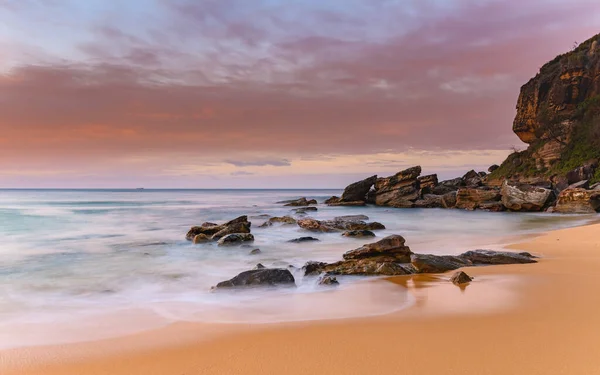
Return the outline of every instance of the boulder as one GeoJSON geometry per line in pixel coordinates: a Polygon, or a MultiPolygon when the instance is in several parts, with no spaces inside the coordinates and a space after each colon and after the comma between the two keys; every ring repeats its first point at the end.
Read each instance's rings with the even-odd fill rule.
{"type": "Polygon", "coordinates": [[[419,181],[417,179],[421,172],[421,167],[417,166],[399,172],[393,176],[382,178],[378,178],[375,183],[375,188],[373,193],[374,197],[373,199],[376,205],[398,207],[412,207],[414,201],[419,198],[419,181]]]}
{"type": "Polygon", "coordinates": [[[453,208],[456,206],[457,198],[457,192],[455,191],[450,191],[442,196],[441,201],[443,209],[444,208],[453,208]]]}
{"type": "Polygon", "coordinates": [[[498,169],[499,167],[498,165],[494,164],[492,165],[488,168],[488,172],[491,173],[498,169]]]}
{"type": "Polygon", "coordinates": [[[304,265],[302,269],[304,270],[306,276],[311,275],[320,274],[325,266],[327,266],[327,263],[323,262],[309,261],[304,265]]]}
{"type": "Polygon", "coordinates": [[[569,185],[585,180],[589,180],[593,178],[596,170],[598,166],[598,160],[590,160],[583,165],[573,170],[569,171],[566,175],[567,180],[569,185]]]}
{"type": "Polygon", "coordinates": [[[301,237],[287,241],[287,242],[292,243],[301,243],[306,242],[321,241],[318,239],[313,237],[305,236],[306,237],[301,237]]]}
{"type": "Polygon", "coordinates": [[[333,206],[331,207],[338,206],[354,206],[358,207],[367,205],[365,201],[339,201],[332,203],[328,203],[328,206],[333,206]]]}
{"type": "Polygon", "coordinates": [[[235,245],[240,244],[244,242],[250,242],[254,241],[254,237],[252,234],[248,233],[232,233],[234,234],[229,234],[224,236],[218,240],[217,244],[219,245],[217,246],[224,246],[235,245]]]}
{"type": "Polygon", "coordinates": [[[466,266],[470,266],[472,262],[456,256],[442,256],[423,254],[412,254],[410,258],[411,263],[418,273],[441,273],[460,268],[466,266]]]}
{"type": "Polygon", "coordinates": [[[432,189],[432,193],[438,195],[442,195],[446,194],[450,192],[457,191],[461,187],[465,185],[464,181],[460,178],[454,178],[456,179],[446,180],[441,182],[436,186],[432,189]]]}
{"type": "Polygon", "coordinates": [[[418,200],[414,202],[414,207],[417,208],[439,208],[443,207],[442,198],[443,197],[439,195],[429,194],[425,194],[422,199],[418,200]]]}
{"type": "Polygon", "coordinates": [[[505,211],[505,206],[501,203],[503,202],[497,201],[499,202],[484,202],[480,204],[478,208],[481,210],[485,211],[494,212],[500,212],[505,211]]]}
{"type": "Polygon", "coordinates": [[[371,188],[375,183],[377,179],[376,175],[370,177],[360,181],[354,183],[346,187],[341,197],[341,202],[349,202],[366,201],[367,194],[371,188]]]}
{"type": "Polygon", "coordinates": [[[209,237],[222,230],[225,228],[225,225],[220,225],[206,222],[199,226],[195,226],[190,229],[186,235],[186,240],[192,241],[198,234],[203,234],[209,237]]]}
{"type": "Polygon", "coordinates": [[[249,255],[257,255],[262,253],[262,251],[258,248],[254,249],[249,252],[249,255]]]}
{"type": "Polygon", "coordinates": [[[526,252],[514,253],[516,252],[483,250],[474,250],[472,251],[468,251],[460,255],[458,257],[477,265],[490,265],[511,264],[532,263],[536,263],[536,261],[532,255],[526,252]]]}
{"type": "Polygon", "coordinates": [[[369,223],[359,220],[355,221],[349,220],[327,220],[321,221],[314,219],[300,219],[297,223],[301,228],[312,231],[321,232],[329,232],[349,230],[376,230],[385,229],[385,227],[382,223],[374,222],[369,223]]]}
{"type": "Polygon", "coordinates": [[[289,202],[284,205],[287,206],[308,206],[312,204],[316,204],[315,205],[318,203],[317,201],[313,199],[309,200],[307,198],[303,197],[296,200],[288,201],[289,202]]]}
{"type": "MultiPolygon", "coordinates": [[[[360,259],[346,260],[329,264],[320,264],[316,267],[311,269],[312,274],[326,273],[328,275],[344,275],[367,276],[386,276],[407,275],[415,273],[414,268],[409,264],[404,264],[396,262],[383,261],[377,258],[360,259]]],[[[304,274],[309,275],[307,268],[304,274]]]]}
{"type": "Polygon", "coordinates": [[[430,174],[432,175],[421,176],[417,178],[421,192],[421,194],[431,194],[434,187],[435,188],[438,184],[438,179],[437,174],[430,174]]]}
{"type": "Polygon", "coordinates": [[[460,285],[468,283],[472,281],[473,279],[463,271],[459,271],[455,273],[454,273],[450,279],[451,282],[456,285],[460,285]]]}
{"type": "Polygon", "coordinates": [[[506,208],[512,211],[542,211],[550,201],[554,193],[549,189],[525,184],[521,184],[517,182],[505,181],[504,182],[501,189],[501,202],[506,208]]]}
{"type": "Polygon", "coordinates": [[[343,258],[346,260],[352,260],[370,258],[376,258],[380,261],[385,262],[395,262],[406,263],[410,262],[410,256],[412,253],[409,247],[405,245],[405,239],[399,235],[390,235],[374,243],[364,245],[361,247],[344,253],[343,258]]]}
{"type": "Polygon", "coordinates": [[[467,187],[477,187],[482,185],[482,176],[480,176],[475,170],[471,170],[465,174],[462,178],[462,179],[467,187]]]}
{"type": "Polygon", "coordinates": [[[343,236],[348,237],[362,238],[367,237],[375,237],[375,235],[372,231],[366,230],[353,230],[351,231],[347,231],[342,234],[343,236]]]}
{"type": "Polygon", "coordinates": [[[499,191],[495,189],[489,188],[474,188],[464,187],[466,188],[461,188],[457,191],[456,202],[455,208],[458,208],[470,210],[473,210],[480,207],[483,203],[490,202],[495,202],[499,201],[501,197],[499,191]]]}
{"type": "Polygon", "coordinates": [[[260,226],[261,227],[267,227],[271,226],[276,223],[286,224],[289,225],[296,224],[296,219],[293,218],[289,216],[285,216],[281,217],[272,217],[267,221],[260,226]]]}
{"type": "Polygon", "coordinates": [[[339,283],[336,278],[337,277],[327,275],[323,275],[318,281],[318,285],[331,286],[335,286],[339,285],[339,283]]]}
{"type": "Polygon", "coordinates": [[[249,223],[247,215],[243,215],[236,218],[225,223],[224,226],[226,226],[226,227],[238,224],[244,224],[249,223]]]}
{"type": "Polygon", "coordinates": [[[306,206],[308,207],[304,207],[295,209],[292,210],[297,214],[304,214],[310,211],[311,212],[318,211],[318,208],[313,206],[306,206]]]}
{"type": "Polygon", "coordinates": [[[221,282],[216,285],[215,289],[242,288],[265,286],[295,286],[295,280],[290,271],[286,269],[270,268],[263,268],[259,269],[251,270],[243,272],[229,280],[221,282]]]}
{"type": "Polygon", "coordinates": [[[324,203],[328,205],[338,203],[341,201],[341,198],[336,196],[333,196],[324,201],[324,203]]]}
{"type": "Polygon", "coordinates": [[[186,239],[193,241],[196,235],[203,234],[212,238],[213,239],[217,239],[231,233],[249,233],[251,224],[248,220],[248,217],[244,215],[229,221],[224,224],[218,224],[207,222],[203,223],[201,226],[195,226],[190,229],[186,235],[186,239]]]}
{"type": "Polygon", "coordinates": [[[234,222],[234,223],[226,225],[225,228],[219,231],[212,236],[212,239],[217,240],[230,234],[237,234],[250,233],[251,222],[234,222]]]}
{"type": "Polygon", "coordinates": [[[570,189],[563,190],[559,195],[554,210],[557,213],[593,213],[600,212],[600,190],[589,190],[578,188],[570,189]]]}
{"type": "Polygon", "coordinates": [[[207,242],[211,241],[211,238],[205,234],[201,234],[203,233],[196,235],[193,239],[193,243],[196,244],[204,243],[207,242]]]}
{"type": "Polygon", "coordinates": [[[302,219],[297,221],[297,225],[303,229],[315,232],[334,232],[339,230],[333,227],[328,226],[318,220],[314,219],[302,219]]]}

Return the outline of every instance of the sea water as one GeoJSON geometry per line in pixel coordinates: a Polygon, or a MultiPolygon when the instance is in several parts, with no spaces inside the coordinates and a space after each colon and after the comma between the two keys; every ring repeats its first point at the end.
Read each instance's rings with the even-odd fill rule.
{"type": "MultiPolygon", "coordinates": [[[[291,208],[276,202],[305,196],[320,201],[342,192],[336,190],[0,190],[0,349],[31,345],[51,344],[96,339],[134,332],[180,321],[224,323],[261,323],[318,319],[336,319],[389,313],[411,304],[407,291],[393,284],[364,282],[364,278],[340,277],[341,287],[333,289],[318,287],[316,277],[303,277],[300,267],[308,260],[332,262],[340,260],[343,253],[371,241],[344,237],[337,233],[308,233],[294,225],[275,225],[265,228],[258,228],[270,216],[295,215],[291,208]],[[195,245],[185,239],[185,234],[191,226],[207,222],[223,222],[241,215],[249,215],[255,240],[251,247],[218,247],[215,243],[195,245]],[[210,293],[211,286],[254,267],[258,262],[268,267],[290,268],[295,275],[297,287],[277,290],[210,293]],[[291,243],[286,241],[306,235],[317,237],[319,242],[291,243]],[[260,248],[260,254],[249,255],[253,248],[260,248]]],[[[503,238],[577,225],[594,218],[590,216],[562,216],[543,214],[494,213],[436,209],[397,209],[381,207],[329,207],[319,203],[317,212],[308,212],[308,218],[331,219],[337,216],[362,214],[385,225],[387,229],[377,232],[378,239],[393,233],[403,235],[414,252],[437,254],[456,254],[475,248],[500,248],[503,238]]]]}

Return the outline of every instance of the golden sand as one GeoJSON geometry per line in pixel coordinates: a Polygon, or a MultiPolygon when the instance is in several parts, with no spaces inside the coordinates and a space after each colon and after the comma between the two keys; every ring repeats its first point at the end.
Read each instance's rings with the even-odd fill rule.
{"type": "Polygon", "coordinates": [[[600,224],[550,232],[509,248],[528,251],[543,257],[538,264],[481,267],[463,269],[476,279],[465,288],[458,288],[447,281],[449,275],[398,277],[390,281],[411,290],[416,300],[412,307],[393,314],[377,317],[289,324],[251,325],[215,325],[183,323],[133,336],[88,343],[0,352],[0,373],[4,375],[23,374],[64,375],[110,374],[114,375],[153,374],[185,375],[206,374],[459,374],[511,374],[544,375],[553,374],[600,375],[600,224]]]}

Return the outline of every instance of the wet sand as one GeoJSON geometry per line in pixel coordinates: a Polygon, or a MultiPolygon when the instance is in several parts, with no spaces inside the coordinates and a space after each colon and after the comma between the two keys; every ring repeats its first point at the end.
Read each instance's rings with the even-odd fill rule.
{"type": "Polygon", "coordinates": [[[463,289],[448,283],[449,274],[396,277],[389,281],[410,289],[415,299],[412,307],[389,315],[367,318],[285,324],[253,325],[231,325],[180,323],[162,329],[122,338],[79,344],[13,350],[0,352],[0,371],[3,375],[24,374],[64,375],[79,374],[187,374],[301,374],[318,373],[341,374],[575,374],[600,374],[600,224],[550,232],[508,248],[529,251],[542,257],[537,264],[464,268],[476,280],[463,289]]]}

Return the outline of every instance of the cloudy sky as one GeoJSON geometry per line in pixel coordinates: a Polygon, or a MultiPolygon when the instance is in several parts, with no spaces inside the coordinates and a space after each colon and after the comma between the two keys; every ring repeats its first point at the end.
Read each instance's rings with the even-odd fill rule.
{"type": "Polygon", "coordinates": [[[519,89],[544,63],[600,31],[600,2],[593,0],[209,0],[0,0],[0,187],[167,187],[171,188],[280,187],[341,187],[357,178],[373,174],[388,175],[418,163],[426,172],[448,177],[501,162],[512,145],[523,147],[511,130],[519,89]]]}

